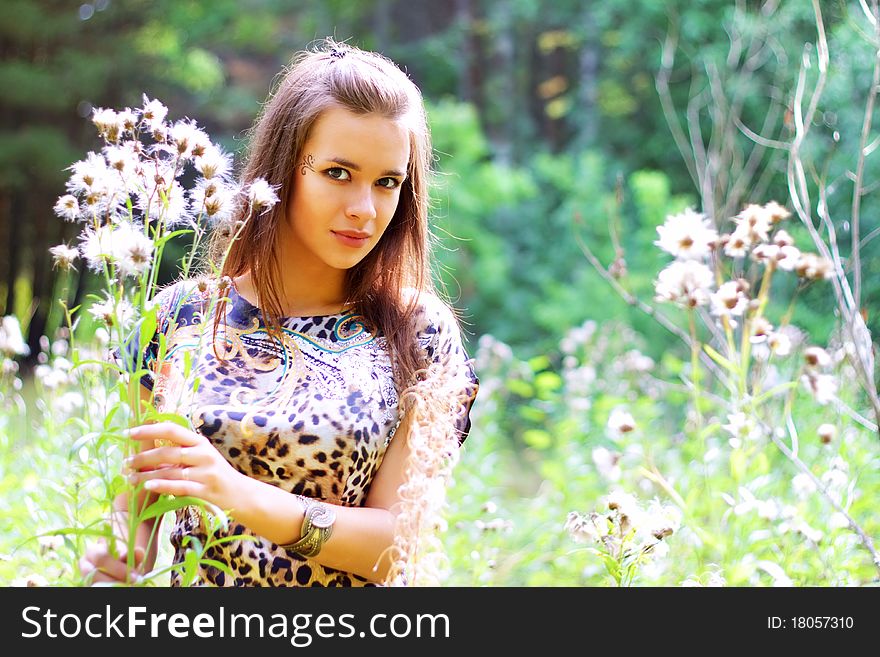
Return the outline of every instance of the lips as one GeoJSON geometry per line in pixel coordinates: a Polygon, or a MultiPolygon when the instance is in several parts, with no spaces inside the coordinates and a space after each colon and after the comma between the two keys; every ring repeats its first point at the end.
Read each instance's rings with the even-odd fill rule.
{"type": "Polygon", "coordinates": [[[344,230],[346,231],[331,231],[338,241],[347,246],[355,248],[361,247],[365,245],[371,236],[370,234],[362,231],[344,230]]]}

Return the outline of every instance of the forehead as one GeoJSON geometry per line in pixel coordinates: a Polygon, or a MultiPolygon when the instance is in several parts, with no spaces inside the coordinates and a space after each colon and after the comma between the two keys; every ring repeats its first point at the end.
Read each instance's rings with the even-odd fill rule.
{"type": "Polygon", "coordinates": [[[406,170],[409,159],[410,147],[409,131],[405,122],[400,119],[391,119],[375,113],[356,114],[340,107],[332,107],[321,114],[313,126],[303,148],[305,154],[313,155],[317,160],[341,158],[356,164],[365,171],[406,170]]]}

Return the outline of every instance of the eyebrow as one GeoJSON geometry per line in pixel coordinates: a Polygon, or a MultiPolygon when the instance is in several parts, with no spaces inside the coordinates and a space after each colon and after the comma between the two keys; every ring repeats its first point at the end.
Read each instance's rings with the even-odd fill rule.
{"type": "MultiPolygon", "coordinates": [[[[331,157],[327,160],[358,172],[361,172],[361,167],[358,165],[344,158],[338,157],[331,157]]],[[[389,176],[403,178],[407,177],[405,173],[397,170],[386,170],[380,174],[383,177],[389,176]]]]}

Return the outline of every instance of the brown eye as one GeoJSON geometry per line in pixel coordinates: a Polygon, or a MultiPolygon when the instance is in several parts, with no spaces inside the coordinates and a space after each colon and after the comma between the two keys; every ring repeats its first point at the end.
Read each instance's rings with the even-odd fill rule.
{"type": "Polygon", "coordinates": [[[377,184],[380,186],[389,189],[394,189],[400,186],[401,182],[398,179],[389,177],[378,179],[377,184]]]}
{"type": "Polygon", "coordinates": [[[344,181],[350,179],[350,175],[348,171],[343,168],[339,167],[333,167],[326,170],[325,173],[328,177],[334,180],[344,181]]]}

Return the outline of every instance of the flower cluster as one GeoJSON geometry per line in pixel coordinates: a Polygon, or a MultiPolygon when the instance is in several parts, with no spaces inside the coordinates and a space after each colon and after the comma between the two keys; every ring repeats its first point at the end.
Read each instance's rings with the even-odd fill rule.
{"type": "Polygon", "coordinates": [[[711,304],[712,314],[725,318],[735,327],[734,317],[741,317],[749,308],[749,283],[742,279],[723,282],[715,289],[716,275],[705,262],[720,250],[730,258],[741,259],[750,253],[754,261],[768,268],[792,271],[802,278],[815,280],[829,278],[833,271],[832,262],[815,254],[802,252],[794,244],[793,238],[784,230],[778,229],[778,225],[790,216],[789,212],[775,201],[762,206],[751,203],[733,219],[735,227],[731,233],[719,235],[706,216],[689,209],[680,214],[668,216],[664,224],[657,228],[659,239],[654,243],[677,259],[661,271],[655,284],[656,300],[671,302],[686,308],[694,308],[711,304]]]}
{"type": "Polygon", "coordinates": [[[608,494],[604,500],[607,511],[590,513],[586,515],[573,511],[569,513],[564,528],[576,542],[600,546],[592,550],[610,559],[615,566],[611,569],[611,574],[619,583],[631,582],[638,565],[652,558],[665,557],[669,549],[665,539],[678,531],[681,525],[681,513],[676,507],[662,504],[654,498],[644,509],[633,495],[617,490],[608,494]]]}
{"type": "Polygon", "coordinates": [[[73,164],[66,187],[68,192],[57,200],[53,210],[64,220],[84,223],[78,249],[62,243],[50,249],[56,266],[66,271],[80,255],[92,270],[101,274],[106,266],[111,276],[140,277],[157,258],[156,243],[166,229],[189,228],[201,236],[203,221],[215,224],[230,219],[246,198],[253,213],[261,214],[278,202],[276,190],[263,179],[254,180],[245,191],[232,181],[232,157],[212,142],[206,133],[192,120],[166,121],[168,110],[160,101],[144,96],[142,108],[121,110],[95,109],[92,120],[105,144],[100,153],[90,152],[85,159],[73,164]],[[191,189],[185,189],[181,181],[190,170],[196,181],[191,189]]]}

